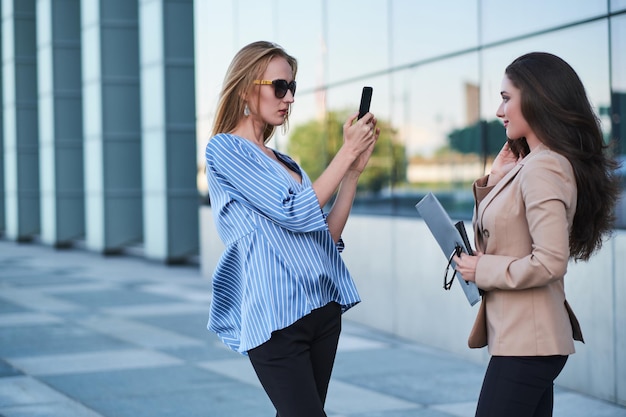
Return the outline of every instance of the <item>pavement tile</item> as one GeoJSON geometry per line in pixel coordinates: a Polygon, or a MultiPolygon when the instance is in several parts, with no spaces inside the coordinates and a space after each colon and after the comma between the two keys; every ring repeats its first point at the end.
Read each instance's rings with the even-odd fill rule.
{"type": "Polygon", "coordinates": [[[474,417],[476,409],[476,401],[469,401],[467,402],[453,403],[432,405],[431,409],[444,413],[448,416],[461,417],[474,417]]]}
{"type": "Polygon", "coordinates": [[[210,285],[208,282],[203,285],[187,286],[184,287],[178,284],[150,284],[141,286],[140,290],[147,293],[167,295],[166,296],[179,299],[185,301],[189,301],[203,303],[208,306],[211,300],[210,285]]]}
{"type": "Polygon", "coordinates": [[[173,312],[166,308],[162,310],[160,315],[142,315],[128,316],[138,321],[172,331],[189,337],[208,342],[213,342],[217,340],[214,334],[207,330],[208,314],[208,306],[193,312],[177,310],[173,312]]]}
{"type": "Polygon", "coordinates": [[[9,302],[35,311],[50,312],[59,312],[76,310],[80,307],[75,304],[59,300],[58,298],[34,291],[22,288],[16,288],[4,287],[0,293],[0,298],[9,302]]]}
{"type": "Polygon", "coordinates": [[[63,322],[62,320],[56,316],[44,313],[38,313],[27,312],[21,313],[6,314],[0,313],[0,326],[17,326],[40,325],[63,322]]]}
{"type": "Polygon", "coordinates": [[[46,271],[45,274],[37,270],[33,270],[27,273],[18,270],[13,267],[8,267],[0,262],[0,269],[4,269],[2,278],[2,282],[17,288],[28,289],[40,289],[53,288],[59,286],[87,285],[94,282],[74,275],[74,272],[63,273],[57,272],[55,273],[46,271]]]}
{"type": "Polygon", "coordinates": [[[330,413],[350,414],[370,412],[382,412],[414,410],[422,407],[422,405],[415,402],[408,401],[373,390],[365,389],[355,385],[334,379],[330,382],[326,404],[326,408],[330,413]]]}
{"type": "Polygon", "coordinates": [[[65,401],[45,404],[38,404],[10,407],[4,408],[0,408],[0,415],[3,417],[106,417],[87,408],[81,404],[66,400],[65,401]]]}
{"type": "Polygon", "coordinates": [[[433,351],[426,354],[400,347],[392,347],[385,349],[360,350],[349,352],[338,352],[336,363],[333,374],[344,379],[356,376],[365,376],[374,377],[380,375],[399,373],[414,373],[418,375],[456,371],[460,369],[473,369],[480,373],[483,369],[480,365],[473,364],[453,356],[440,353],[433,351]],[[361,365],[365,363],[369,365],[364,369],[361,365]]]}
{"type": "Polygon", "coordinates": [[[145,348],[157,348],[196,345],[202,345],[201,341],[175,333],[175,332],[144,324],[131,320],[114,317],[93,316],[79,321],[81,325],[94,330],[145,348]]]}
{"type": "MultiPolygon", "coordinates": [[[[107,314],[127,317],[141,317],[158,316],[184,314],[196,312],[205,314],[205,321],[208,321],[208,306],[204,305],[191,304],[187,303],[174,302],[172,303],[163,303],[122,306],[105,308],[101,309],[107,314]]],[[[206,328],[206,322],[204,327],[206,328]]]]}
{"type": "Polygon", "coordinates": [[[105,398],[148,398],[196,389],[202,390],[209,393],[222,384],[229,384],[234,387],[235,382],[227,379],[222,375],[202,369],[194,365],[180,362],[179,363],[166,366],[124,369],[115,369],[78,373],[49,375],[41,376],[41,380],[58,391],[70,394],[75,398],[85,402],[105,398]]]}
{"type": "Polygon", "coordinates": [[[216,361],[210,361],[198,363],[199,367],[206,369],[245,384],[262,389],[261,385],[257,378],[254,370],[247,357],[239,356],[232,359],[228,359],[216,361]]]}
{"type": "Polygon", "coordinates": [[[476,399],[479,393],[482,381],[482,375],[465,372],[451,373],[447,372],[435,375],[412,373],[402,373],[395,372],[386,374],[378,375],[374,378],[367,376],[354,377],[350,379],[351,383],[372,390],[425,405],[440,404],[444,403],[470,401],[476,399]]]}
{"type": "Polygon", "coordinates": [[[70,354],[111,349],[123,349],[131,347],[128,343],[68,322],[57,322],[37,325],[4,326],[0,327],[0,357],[25,357],[41,355],[70,354]]]}
{"type": "Polygon", "coordinates": [[[148,397],[135,397],[105,398],[87,401],[87,405],[104,416],[119,417],[271,417],[275,416],[275,412],[270,402],[263,391],[248,387],[224,383],[214,388],[209,392],[204,389],[190,389],[184,392],[174,392],[148,397]]]}
{"type": "Polygon", "coordinates": [[[183,359],[183,360],[200,364],[203,362],[226,360],[230,360],[234,357],[239,357],[240,355],[227,348],[226,346],[219,341],[215,340],[211,340],[201,346],[185,347],[179,347],[169,348],[171,347],[160,348],[160,350],[170,355],[183,359]]]}
{"type": "MultiPolygon", "coordinates": [[[[405,410],[395,410],[373,411],[368,411],[356,414],[341,415],[340,417],[348,417],[354,416],[363,417],[452,417],[451,414],[430,408],[415,408],[417,409],[405,410]]],[[[339,417],[329,414],[329,417],[339,417]]]]}
{"type": "MultiPolygon", "coordinates": [[[[0,314],[17,313],[27,313],[31,312],[31,310],[14,303],[13,303],[8,300],[0,298],[0,314]]],[[[4,290],[0,282],[0,293],[4,290]]]]}
{"type": "Polygon", "coordinates": [[[91,308],[101,308],[119,306],[133,306],[145,304],[152,304],[172,302],[175,298],[164,296],[145,293],[128,288],[121,287],[113,289],[105,290],[77,292],[73,292],[62,294],[54,294],[58,299],[69,301],[75,305],[79,305],[91,308]]]}
{"type": "Polygon", "coordinates": [[[98,292],[111,289],[116,288],[114,284],[105,282],[96,282],[89,280],[73,280],[72,282],[64,283],[48,283],[37,285],[36,290],[50,295],[77,292],[77,293],[84,292],[98,292]]]}
{"type": "Polygon", "coordinates": [[[67,374],[100,371],[108,371],[118,369],[135,369],[149,367],[160,367],[181,363],[181,360],[158,352],[141,349],[129,349],[127,350],[99,351],[84,353],[77,353],[54,355],[41,355],[30,357],[19,357],[6,359],[10,364],[26,373],[33,376],[67,374]]]}
{"type": "Polygon", "coordinates": [[[590,416],[597,417],[622,417],[626,416],[626,408],[618,406],[614,404],[586,396],[571,392],[560,392],[555,394],[554,413],[554,417],[586,417],[590,416]]]}
{"type": "Polygon", "coordinates": [[[35,403],[42,403],[57,402],[65,400],[65,396],[62,395],[48,386],[33,378],[28,376],[13,376],[0,378],[0,408],[4,408],[9,406],[24,405],[29,405],[35,403]]]}
{"type": "Polygon", "coordinates": [[[9,417],[103,417],[93,411],[35,379],[25,376],[18,377],[0,378],[0,416],[9,417]]]}
{"type": "Polygon", "coordinates": [[[365,337],[349,335],[344,332],[340,337],[338,348],[338,352],[348,352],[360,350],[383,349],[389,347],[387,343],[380,341],[372,340],[365,337]]]}
{"type": "Polygon", "coordinates": [[[0,378],[15,376],[22,375],[22,372],[12,366],[4,360],[0,358],[0,378]]]}

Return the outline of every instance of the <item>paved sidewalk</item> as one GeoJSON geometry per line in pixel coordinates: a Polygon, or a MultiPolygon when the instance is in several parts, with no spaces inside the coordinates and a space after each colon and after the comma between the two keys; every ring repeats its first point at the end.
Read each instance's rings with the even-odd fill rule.
{"type": "MultiPolygon", "coordinates": [[[[228,350],[206,328],[211,284],[194,266],[170,267],[135,257],[105,257],[78,249],[59,251],[39,244],[20,244],[0,239],[0,417],[274,417],[273,408],[261,388],[246,358],[228,350]]],[[[467,362],[449,354],[402,340],[349,321],[349,311],[344,317],[344,327],[326,408],[330,417],[471,417],[473,413],[484,370],[483,366],[467,362]]],[[[555,397],[555,417],[611,417],[626,416],[625,408],[559,388],[555,397]]]]}

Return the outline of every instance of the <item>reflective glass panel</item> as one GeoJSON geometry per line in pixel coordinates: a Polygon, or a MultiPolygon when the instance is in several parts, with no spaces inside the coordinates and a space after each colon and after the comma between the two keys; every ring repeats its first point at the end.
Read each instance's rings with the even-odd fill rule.
{"type": "Polygon", "coordinates": [[[611,93],[612,99],[610,121],[611,119],[612,137],[618,142],[618,150],[622,164],[620,171],[622,179],[622,184],[623,192],[616,211],[617,226],[621,228],[626,228],[626,15],[622,15],[611,19],[612,71],[612,78],[611,93]]]}
{"type": "Polygon", "coordinates": [[[470,218],[473,203],[470,185],[472,181],[483,174],[484,168],[481,157],[481,127],[479,110],[478,53],[472,53],[434,62],[405,71],[397,76],[394,85],[393,105],[395,116],[394,126],[398,131],[398,136],[405,149],[407,167],[404,185],[396,187],[400,208],[406,208],[405,214],[411,214],[415,204],[426,192],[433,191],[449,212],[457,218],[470,218]]]}
{"type": "Polygon", "coordinates": [[[456,0],[449,1],[390,1],[389,14],[392,20],[389,25],[393,41],[390,46],[391,64],[395,66],[400,66],[430,58],[443,56],[450,53],[476,47],[478,43],[478,1],[456,0]]]}
{"type": "Polygon", "coordinates": [[[479,0],[482,19],[481,33],[482,37],[482,43],[487,44],[528,34],[606,14],[608,5],[606,0],[573,0],[565,2],[561,0],[542,0],[508,1],[504,3],[500,0],[479,0]]]}
{"type": "MultiPolygon", "coordinates": [[[[624,61],[624,17],[615,15],[612,22],[613,68],[609,71],[608,20],[600,19],[610,7],[613,12],[626,8],[626,0],[574,0],[565,6],[561,0],[532,0],[521,2],[486,0],[439,2],[416,2],[373,0],[335,2],[318,0],[294,2],[290,0],[218,2],[212,0],[196,2],[196,75],[199,151],[201,163],[223,77],[234,54],[245,44],[260,39],[275,41],[298,59],[298,89],[287,133],[278,128],[271,145],[301,161],[307,159],[306,152],[320,151],[311,172],[312,178],[327,164],[340,137],[337,129],[348,114],[357,110],[362,86],[367,85],[374,87],[371,109],[389,132],[385,146],[391,159],[373,158],[372,163],[380,179],[361,187],[357,206],[378,210],[384,207],[399,215],[410,199],[410,216],[417,194],[435,190],[445,205],[445,194],[469,190],[469,184],[488,167],[487,153],[493,155],[505,139],[504,129],[495,115],[504,68],[517,56],[535,49],[555,53],[570,63],[578,72],[601,119],[607,142],[616,128],[612,124],[611,113],[619,102],[614,94],[624,90],[626,71],[624,61]],[[315,138],[318,149],[302,146],[302,137],[315,138]],[[612,73],[613,91],[608,86],[612,73]],[[484,48],[477,52],[481,40],[484,48]]],[[[470,207],[458,217],[471,217],[470,207]]]]}
{"type": "Polygon", "coordinates": [[[326,1],[327,9],[324,18],[323,26],[326,33],[323,34],[327,50],[327,70],[325,77],[330,84],[382,70],[388,67],[389,60],[388,55],[387,4],[387,0],[362,0],[357,2],[353,1],[326,1]]]}
{"type": "Polygon", "coordinates": [[[615,12],[619,11],[626,10],[626,0],[610,0],[611,6],[611,12],[615,12]]]}
{"type": "Polygon", "coordinates": [[[539,36],[528,38],[496,47],[485,49],[483,55],[481,82],[483,86],[481,93],[481,114],[485,120],[496,119],[495,112],[500,102],[500,87],[505,68],[515,58],[525,53],[535,51],[544,51],[558,55],[566,61],[575,69],[585,86],[589,97],[597,112],[601,117],[605,133],[608,137],[610,130],[610,124],[606,118],[604,110],[610,105],[608,54],[607,21],[603,20],[539,36]]]}

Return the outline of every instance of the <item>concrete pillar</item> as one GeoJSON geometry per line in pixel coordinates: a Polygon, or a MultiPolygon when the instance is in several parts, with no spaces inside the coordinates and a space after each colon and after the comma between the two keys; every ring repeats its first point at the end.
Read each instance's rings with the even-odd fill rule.
{"type": "Polygon", "coordinates": [[[196,182],[196,157],[194,63],[194,13],[192,0],[140,0],[141,90],[143,148],[144,251],[146,257],[171,263],[181,261],[198,252],[198,217],[199,199],[196,182]]]}
{"type": "Polygon", "coordinates": [[[142,202],[141,132],[139,78],[138,5],[137,0],[81,0],[82,42],[82,74],[85,181],[86,243],[88,249],[108,254],[121,252],[126,245],[141,242],[143,233],[142,202]]]}
{"type": "Polygon", "coordinates": [[[4,154],[5,207],[6,237],[18,241],[31,241],[40,231],[39,171],[37,87],[36,26],[35,0],[2,0],[2,37],[3,43],[2,58],[4,154]]]}
{"type": "Polygon", "coordinates": [[[37,0],[37,44],[39,95],[39,136],[41,200],[41,238],[43,242],[55,246],[69,246],[75,238],[84,236],[83,146],[81,61],[80,0],[37,0]]]}

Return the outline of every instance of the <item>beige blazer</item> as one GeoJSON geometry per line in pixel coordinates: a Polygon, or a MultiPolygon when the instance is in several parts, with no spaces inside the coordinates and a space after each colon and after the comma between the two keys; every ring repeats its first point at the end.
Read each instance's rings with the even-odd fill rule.
{"type": "Polygon", "coordinates": [[[577,190],[572,167],[567,159],[542,145],[535,149],[493,187],[486,187],[487,177],[476,180],[473,188],[476,201],[473,222],[476,248],[484,253],[477,264],[475,284],[485,292],[469,340],[469,347],[477,348],[488,345],[489,354],[501,356],[530,356],[567,355],[575,352],[573,339],[584,341],[578,321],[565,298],[564,281],[569,259],[569,234],[576,208],[577,190]]]}

